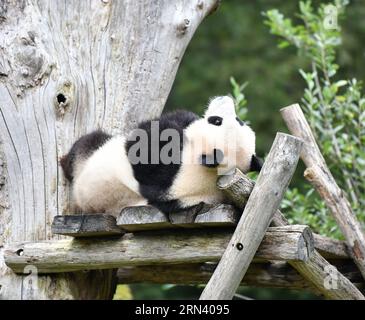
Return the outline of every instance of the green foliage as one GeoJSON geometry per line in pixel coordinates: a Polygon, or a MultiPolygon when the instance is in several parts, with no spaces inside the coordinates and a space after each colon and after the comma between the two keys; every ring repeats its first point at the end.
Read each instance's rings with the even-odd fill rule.
{"type": "Polygon", "coordinates": [[[114,295],[113,300],[132,300],[133,298],[133,296],[130,287],[127,285],[118,285],[116,289],[116,291],[114,295]]]}
{"type": "Polygon", "coordinates": [[[248,86],[248,82],[243,83],[242,85],[238,84],[234,77],[230,77],[230,81],[232,88],[232,93],[234,101],[235,101],[236,113],[241,120],[247,121],[248,108],[247,107],[247,100],[244,93],[244,89],[248,86]]]}
{"type": "MultiPolygon", "coordinates": [[[[356,213],[361,221],[365,221],[365,155],[365,98],[361,90],[361,85],[356,79],[344,80],[337,76],[339,68],[337,63],[336,50],[341,43],[341,31],[339,27],[329,28],[326,22],[336,23],[337,16],[329,16],[329,9],[337,11],[338,17],[342,19],[348,0],[335,0],[331,7],[322,3],[315,11],[310,1],[299,2],[299,18],[302,22],[295,25],[291,19],[287,18],[276,9],[270,10],[265,13],[266,19],[265,23],[270,27],[271,33],[280,37],[279,48],[285,48],[291,46],[296,47],[299,53],[304,55],[311,61],[311,69],[307,71],[299,70],[306,84],[302,101],[304,111],[323,154],[337,182],[346,192],[356,213]]],[[[296,189],[287,191],[287,196],[283,206],[288,212],[293,221],[303,223],[308,223],[322,233],[338,237],[339,233],[326,211],[324,204],[313,194],[313,190],[309,189],[306,193],[301,193],[296,189]]]]}
{"type": "Polygon", "coordinates": [[[301,224],[310,225],[315,232],[335,238],[342,239],[342,235],[337,226],[337,224],[329,213],[327,208],[323,201],[319,198],[312,188],[305,190],[305,192],[299,191],[298,188],[289,188],[281,204],[281,208],[291,224],[299,223],[301,224]]]}

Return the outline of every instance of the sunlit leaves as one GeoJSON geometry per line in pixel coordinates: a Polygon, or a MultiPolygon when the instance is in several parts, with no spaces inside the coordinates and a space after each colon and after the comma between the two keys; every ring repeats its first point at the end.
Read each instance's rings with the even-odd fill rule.
{"type": "MultiPolygon", "coordinates": [[[[312,70],[298,70],[306,84],[303,95],[302,102],[306,116],[315,135],[322,152],[339,185],[345,190],[359,219],[365,222],[365,99],[360,83],[356,79],[348,80],[335,78],[339,67],[336,61],[336,49],[341,43],[341,36],[340,21],[343,17],[348,0],[334,0],[332,6],[339,15],[335,17],[338,24],[338,28],[326,28],[324,22],[327,17],[326,3],[314,9],[310,1],[301,1],[299,5],[299,12],[297,16],[302,22],[296,25],[276,9],[270,10],[264,14],[271,33],[279,37],[279,48],[285,48],[291,46],[296,47],[299,54],[304,54],[312,63],[312,70]]],[[[298,190],[294,189],[288,191],[283,207],[288,211],[293,220],[303,223],[307,222],[320,232],[327,234],[339,235],[335,231],[336,227],[325,213],[324,205],[318,197],[313,200],[311,191],[301,194],[298,190]]]]}

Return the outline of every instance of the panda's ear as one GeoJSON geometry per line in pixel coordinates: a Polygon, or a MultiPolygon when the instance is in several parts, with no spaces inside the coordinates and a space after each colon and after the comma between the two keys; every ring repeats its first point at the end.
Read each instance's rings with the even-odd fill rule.
{"type": "Polygon", "coordinates": [[[231,96],[219,96],[211,100],[206,111],[204,115],[205,118],[209,118],[211,116],[219,116],[223,118],[228,117],[236,117],[234,101],[231,96]]]}
{"type": "Polygon", "coordinates": [[[256,156],[257,155],[252,155],[250,166],[250,170],[248,171],[253,172],[253,171],[257,172],[261,172],[260,171],[263,165],[263,160],[256,156]]]}

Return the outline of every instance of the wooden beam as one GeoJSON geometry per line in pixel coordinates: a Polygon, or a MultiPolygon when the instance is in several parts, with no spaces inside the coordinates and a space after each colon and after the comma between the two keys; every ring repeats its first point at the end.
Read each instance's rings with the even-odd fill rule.
{"type": "MultiPolygon", "coordinates": [[[[95,240],[86,238],[78,239],[55,240],[40,242],[30,242],[15,244],[5,249],[5,263],[17,273],[22,273],[27,265],[31,265],[37,268],[38,273],[50,273],[65,272],[81,270],[108,269],[131,265],[170,264],[182,263],[217,262],[221,257],[231,238],[231,230],[199,229],[189,229],[177,232],[172,230],[163,232],[153,231],[126,234],[119,238],[108,238],[95,240]]],[[[282,228],[269,228],[255,256],[256,261],[279,260],[308,260],[313,250],[313,239],[309,229],[305,226],[290,226],[282,228]]]]}
{"type": "Polygon", "coordinates": [[[338,300],[365,300],[365,298],[361,292],[355,287],[355,285],[332,265],[326,261],[316,250],[309,260],[304,263],[290,263],[306,280],[310,279],[311,281],[316,287],[327,299],[338,300]]]}
{"type": "MultiPolygon", "coordinates": [[[[365,299],[362,294],[347,278],[340,273],[334,273],[338,280],[338,289],[332,291],[326,287],[326,280],[330,276],[329,272],[334,270],[331,264],[325,260],[316,249],[311,260],[306,263],[297,264],[296,262],[289,262],[310,283],[328,299],[365,299]]],[[[245,206],[245,202],[239,199],[247,199],[247,194],[250,188],[239,188],[239,186],[251,186],[252,188],[255,183],[237,169],[231,176],[221,177],[218,181],[218,185],[233,202],[237,205],[245,206]],[[245,193],[240,197],[240,190],[245,193]]],[[[314,235],[314,241],[315,248],[330,258],[342,259],[348,257],[346,245],[342,242],[318,235],[314,235]]],[[[271,225],[278,226],[288,225],[288,222],[278,209],[272,221],[271,225]]]]}
{"type": "Polygon", "coordinates": [[[295,104],[281,109],[281,114],[291,133],[304,140],[304,146],[301,155],[302,159],[308,168],[305,173],[305,177],[315,188],[326,203],[333,215],[346,239],[350,254],[359,268],[365,280],[365,235],[360,224],[352,210],[349,202],[346,197],[344,192],[340,189],[332,175],[322,155],[309,125],[299,105],[295,104]]]}
{"type": "MultiPolygon", "coordinates": [[[[141,283],[166,284],[166,283],[175,284],[206,284],[209,280],[217,265],[216,263],[205,263],[193,264],[181,264],[171,265],[167,268],[162,265],[136,266],[129,266],[118,269],[118,283],[122,284],[141,283]]],[[[245,275],[240,284],[242,286],[249,286],[275,288],[282,288],[298,290],[308,289],[318,294],[322,294],[305,279],[287,262],[266,262],[264,263],[251,263],[245,275]]],[[[361,274],[356,266],[350,260],[345,263],[341,263],[335,267],[351,281],[361,288],[364,288],[361,274]]]]}
{"type": "Polygon", "coordinates": [[[52,233],[55,234],[70,236],[75,237],[95,237],[108,236],[123,235],[124,233],[116,224],[116,220],[114,216],[110,215],[102,214],[87,214],[82,215],[68,215],[56,216],[53,221],[52,226],[52,233]]]}
{"type": "Polygon", "coordinates": [[[272,219],[280,204],[282,198],[294,172],[298,161],[302,143],[301,139],[282,133],[278,133],[259,175],[255,186],[249,198],[236,229],[213,275],[204,290],[200,298],[201,300],[220,299],[231,299],[239,285],[249,266],[259,246],[272,219]]]}
{"type": "Polygon", "coordinates": [[[314,244],[315,248],[324,258],[329,259],[349,259],[350,257],[347,246],[345,242],[340,240],[332,239],[328,237],[313,233],[314,240],[314,244]]]}
{"type": "MultiPolygon", "coordinates": [[[[118,283],[125,284],[146,282],[149,283],[162,284],[166,283],[175,284],[206,284],[209,280],[217,266],[217,263],[201,263],[199,264],[182,264],[172,265],[167,268],[161,265],[151,266],[131,266],[118,269],[118,283]]],[[[245,276],[239,285],[269,287],[280,288],[311,289],[307,281],[286,262],[266,262],[264,263],[252,263],[249,267],[245,276]]]]}

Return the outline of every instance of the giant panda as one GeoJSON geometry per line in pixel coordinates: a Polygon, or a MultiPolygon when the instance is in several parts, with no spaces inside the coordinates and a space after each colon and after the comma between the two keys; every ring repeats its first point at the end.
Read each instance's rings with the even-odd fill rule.
{"type": "Polygon", "coordinates": [[[84,212],[89,213],[99,212],[117,215],[126,206],[151,205],[166,213],[177,212],[202,203],[215,204],[225,202],[222,192],[216,187],[216,181],[219,174],[227,174],[237,167],[243,172],[259,171],[261,167],[261,160],[255,156],[255,132],[236,116],[233,98],[226,96],[212,98],[202,118],[194,113],[182,110],[164,114],[158,119],[143,122],[128,136],[119,135],[113,136],[99,130],[86,135],[77,140],[68,153],[60,160],[65,176],[72,184],[72,193],[76,206],[84,212]],[[175,151],[175,161],[167,164],[161,156],[170,143],[172,148],[165,155],[171,156],[175,151]],[[142,148],[136,148],[141,142],[141,137],[145,137],[145,149],[147,146],[147,161],[135,161],[146,151],[142,148]],[[164,132],[176,132],[178,139],[174,141],[163,136],[164,132]],[[152,161],[152,155],[151,151],[157,151],[158,158],[152,161]],[[157,130],[157,144],[153,129],[157,130]],[[135,155],[133,160],[131,154],[135,155]]]}

